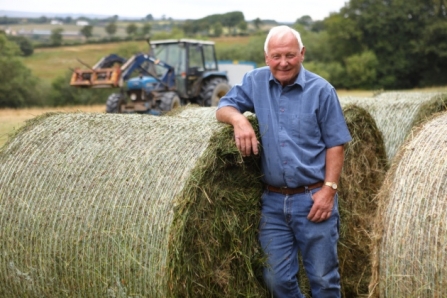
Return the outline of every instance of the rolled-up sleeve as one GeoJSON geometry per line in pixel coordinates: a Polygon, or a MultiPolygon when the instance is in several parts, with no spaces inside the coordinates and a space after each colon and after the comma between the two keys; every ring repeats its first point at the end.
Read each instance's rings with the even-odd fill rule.
{"type": "Polygon", "coordinates": [[[245,74],[241,84],[237,84],[232,87],[227,94],[220,99],[217,109],[227,106],[233,107],[242,113],[249,111],[254,113],[254,107],[252,98],[247,94],[250,94],[253,87],[253,79],[250,72],[245,74]]]}
{"type": "Polygon", "coordinates": [[[319,125],[321,129],[322,138],[327,148],[329,148],[337,146],[342,145],[348,142],[352,139],[348,128],[345,119],[342,108],[335,90],[332,87],[327,93],[323,95],[320,106],[319,125]]]}

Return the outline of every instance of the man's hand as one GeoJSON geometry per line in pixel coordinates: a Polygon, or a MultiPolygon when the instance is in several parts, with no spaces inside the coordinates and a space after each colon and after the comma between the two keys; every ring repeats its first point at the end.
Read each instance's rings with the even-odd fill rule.
{"type": "Polygon", "coordinates": [[[238,149],[244,157],[246,156],[250,156],[252,153],[256,155],[258,154],[258,141],[255,133],[251,124],[246,117],[233,107],[221,107],[216,113],[216,117],[219,121],[231,124],[234,129],[235,142],[238,149]]]}
{"type": "Polygon", "coordinates": [[[250,156],[252,152],[256,155],[258,154],[258,141],[256,137],[255,133],[249,121],[243,116],[246,121],[242,121],[234,126],[234,130],[235,142],[237,147],[243,156],[250,156]]]}
{"type": "Polygon", "coordinates": [[[327,220],[330,216],[332,212],[334,204],[334,198],[336,191],[328,187],[323,186],[322,189],[313,194],[312,198],[314,202],[312,207],[309,213],[307,218],[311,221],[316,222],[321,222],[327,220]]]}

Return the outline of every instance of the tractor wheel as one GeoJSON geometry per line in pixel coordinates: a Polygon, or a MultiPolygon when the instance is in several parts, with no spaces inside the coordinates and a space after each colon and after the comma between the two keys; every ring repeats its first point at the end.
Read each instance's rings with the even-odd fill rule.
{"type": "Polygon", "coordinates": [[[163,112],[172,110],[177,108],[180,107],[181,104],[180,99],[176,92],[166,92],[162,95],[160,105],[160,110],[163,112]]]}
{"type": "Polygon", "coordinates": [[[123,101],[123,97],[121,93],[112,93],[108,98],[106,104],[106,113],[120,113],[120,106],[123,101]]]}
{"type": "Polygon", "coordinates": [[[203,84],[202,89],[201,96],[200,94],[202,105],[205,106],[217,106],[217,105],[221,97],[223,97],[231,88],[226,79],[220,78],[214,78],[207,81],[203,84]]]}

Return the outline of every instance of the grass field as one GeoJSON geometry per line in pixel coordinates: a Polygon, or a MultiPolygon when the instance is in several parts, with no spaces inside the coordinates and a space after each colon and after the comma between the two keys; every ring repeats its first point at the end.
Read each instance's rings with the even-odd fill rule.
{"type": "Polygon", "coordinates": [[[49,82],[71,70],[77,67],[84,67],[78,59],[88,65],[92,66],[103,57],[110,54],[125,50],[132,49],[136,51],[147,51],[147,44],[144,42],[125,42],[121,43],[93,44],[78,46],[71,46],[52,48],[48,48],[36,49],[32,56],[23,58],[24,64],[31,70],[33,74],[39,78],[49,82]]]}
{"type": "Polygon", "coordinates": [[[48,112],[75,112],[80,111],[84,112],[101,113],[105,112],[105,105],[96,105],[94,106],[80,106],[72,107],[50,108],[38,108],[16,109],[0,109],[0,148],[4,145],[8,139],[9,136],[13,134],[21,127],[27,122],[25,121],[48,112]]]}

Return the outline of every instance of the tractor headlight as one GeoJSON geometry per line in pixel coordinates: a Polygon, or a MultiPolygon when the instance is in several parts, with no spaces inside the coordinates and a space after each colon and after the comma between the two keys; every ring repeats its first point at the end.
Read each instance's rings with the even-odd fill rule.
{"type": "Polygon", "coordinates": [[[133,92],[130,96],[130,98],[133,102],[134,101],[137,99],[137,95],[134,93],[133,92]]]}

